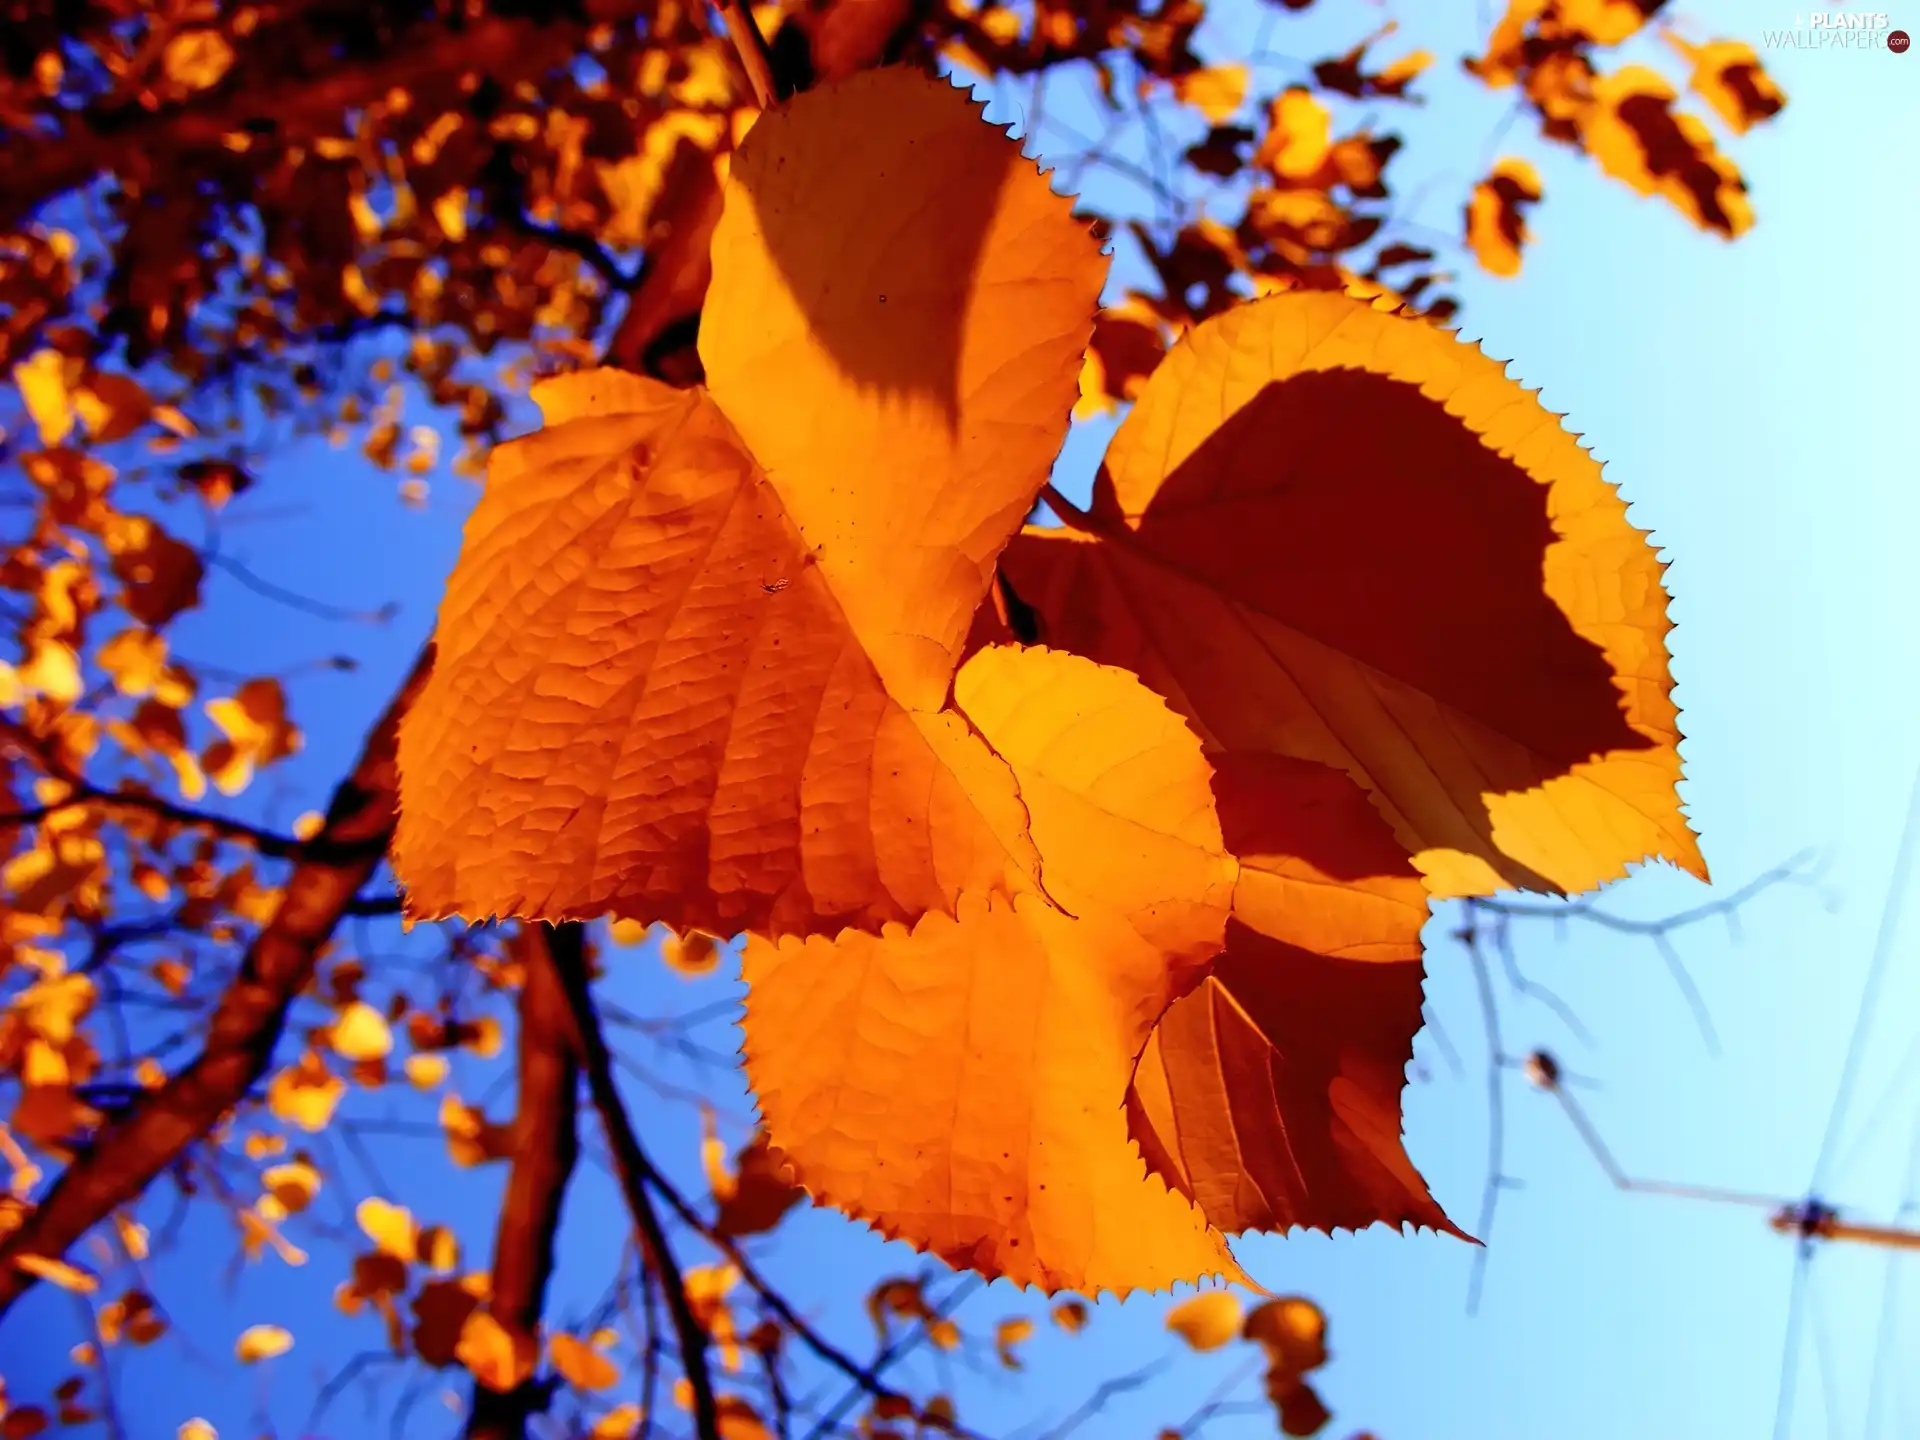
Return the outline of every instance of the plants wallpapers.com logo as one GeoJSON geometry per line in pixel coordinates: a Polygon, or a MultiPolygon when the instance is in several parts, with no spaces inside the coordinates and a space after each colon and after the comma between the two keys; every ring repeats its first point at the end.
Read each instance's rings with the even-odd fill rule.
{"type": "Polygon", "coordinates": [[[1888,12],[1816,10],[1809,14],[1796,14],[1793,28],[1763,31],[1763,43],[1767,48],[1824,49],[1846,49],[1904,54],[1911,48],[1911,38],[1905,30],[1895,28],[1888,12]]]}

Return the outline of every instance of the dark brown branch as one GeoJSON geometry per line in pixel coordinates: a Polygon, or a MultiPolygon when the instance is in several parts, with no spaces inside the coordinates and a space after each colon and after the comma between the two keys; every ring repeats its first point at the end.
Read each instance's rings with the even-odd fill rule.
{"type": "Polygon", "coordinates": [[[684,1277],[648,1191],[649,1184],[659,1185],[661,1177],[642,1147],[613,1076],[611,1058],[588,985],[583,931],[576,924],[549,931],[546,944],[529,956],[530,963],[549,965],[557,976],[570,1013],[574,1042],[585,1071],[589,1093],[607,1136],[616,1175],[644,1247],[647,1262],[659,1276],[692,1396],[696,1434],[703,1440],[720,1440],[719,1421],[708,1356],[710,1336],[692,1309],[686,1293],[684,1277]]]}
{"type": "MultiPolygon", "coordinates": [[[[511,1168],[496,1227],[490,1307],[494,1319],[516,1340],[534,1342],[539,1332],[565,1192],[578,1159],[577,1115],[579,1070],[572,1040],[570,1011],[556,969],[547,957],[550,932],[543,926],[529,926],[521,938],[526,954],[543,958],[527,965],[519,999],[518,1073],[519,1093],[511,1168]]],[[[467,1434],[470,1440],[525,1440],[529,1416],[544,1409],[549,1395],[531,1375],[511,1392],[503,1393],[475,1384],[467,1434]]],[[[578,933],[578,925],[560,927],[578,933]]]]}
{"type": "Polygon", "coordinates": [[[0,1244],[0,1318],[37,1278],[16,1264],[26,1254],[58,1259],[93,1226],[138,1196],[237,1105],[269,1067],[292,1001],[310,981],[318,956],[345,910],[372,876],[392,832],[397,788],[395,749],[398,721],[429,673],[430,649],[416,663],[407,681],[370,734],[353,772],[338,786],[314,843],[314,858],[299,854],[274,917],[254,940],[207,1026],[207,1043],[197,1058],[102,1129],[66,1169],[24,1223],[0,1244]]]}

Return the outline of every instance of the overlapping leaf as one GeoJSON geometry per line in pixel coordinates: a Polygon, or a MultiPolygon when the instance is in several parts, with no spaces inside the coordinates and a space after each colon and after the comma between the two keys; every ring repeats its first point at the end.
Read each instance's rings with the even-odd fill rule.
{"type": "Polygon", "coordinates": [[[1362,1226],[1379,1221],[1452,1229],[1401,1146],[1400,1093],[1421,1011],[1420,936],[1427,894],[1475,894],[1509,884],[1579,891],[1654,855],[1704,871],[1676,799],[1678,729],[1668,691],[1661,564],[1591,457],[1497,365],[1446,334],[1343,296],[1294,294],[1248,304],[1193,331],[1157,369],[1112,445],[1089,511],[1069,530],[1027,530],[1003,562],[1048,642],[1134,671],[1181,710],[1209,744],[1227,845],[1243,862],[1225,951],[1205,984],[1167,1013],[1142,1059],[1128,1103],[1132,1129],[1153,1167],[1223,1229],[1362,1226]]]}
{"type": "Polygon", "coordinates": [[[1287,294],[1233,309],[1190,332],[1147,377],[1076,530],[1012,533],[1042,483],[1081,370],[1102,266],[1059,200],[957,93],[904,74],[864,77],[767,113],[734,160],[701,343],[710,389],[683,391],[605,370],[545,384],[546,429],[498,452],[443,611],[433,682],[402,730],[399,866],[416,912],[624,918],[720,933],[748,930],[746,1052],[772,1155],[808,1193],[957,1264],[1053,1289],[1124,1291],[1236,1270],[1223,1231],[1408,1224],[1453,1230],[1403,1150],[1399,1101],[1421,1005],[1420,935],[1428,894],[1593,886],[1652,854],[1702,868],[1673,792],[1679,768],[1660,564],[1593,461],[1501,368],[1433,327],[1338,294],[1287,294]],[[976,645],[996,562],[1055,649],[976,645]]]}
{"type": "Polygon", "coordinates": [[[1063,436],[1105,263],[1066,203],[959,91],[902,70],[864,75],[763,117],[732,166],[700,346],[711,390],[684,392],[609,370],[564,378],[538,389],[547,427],[498,451],[443,606],[433,678],[401,731],[402,810],[395,855],[415,915],[623,916],[715,931],[811,932],[951,911],[961,893],[1013,895],[1037,885],[1037,864],[1010,772],[944,704],[957,658],[1000,551],[1031,505],[1063,436]]]}
{"type": "Polygon", "coordinates": [[[1225,949],[1205,983],[1166,1012],[1141,1058],[1128,1099],[1131,1129],[1153,1169],[1227,1232],[1414,1224],[1457,1234],[1403,1150],[1400,1099],[1422,1008],[1421,928],[1428,911],[1421,880],[1359,788],[1331,767],[1243,752],[1223,757],[1215,780],[1226,843],[1242,862],[1225,949]]]}
{"type": "Polygon", "coordinates": [[[912,930],[747,945],[746,1063],[771,1137],[814,1196],[957,1264],[1056,1290],[1160,1288],[1207,1273],[1239,1274],[1219,1235],[1187,1201],[1147,1174],[1120,1106],[1135,1059],[1167,1004],[1192,985],[1219,947],[1237,869],[1224,850],[1197,737],[1129,674],[1057,652],[993,647],[977,653],[959,674],[955,700],[1016,773],[1059,909],[1037,896],[964,898],[957,920],[932,914],[912,930]]]}
{"type": "Polygon", "coordinates": [[[1045,641],[1133,671],[1187,714],[1214,749],[1286,756],[1339,767],[1365,787],[1437,895],[1475,894],[1510,885],[1577,892],[1621,876],[1629,863],[1659,855],[1699,874],[1704,867],[1673,790],[1679,774],[1677,713],[1669,697],[1663,565],[1590,455],[1502,367],[1451,336],[1340,295],[1297,293],[1255,301],[1196,328],[1161,364],[1112,444],[1090,512],[1075,531],[1028,529],[1003,560],[1018,594],[1042,615],[1045,641]]]}

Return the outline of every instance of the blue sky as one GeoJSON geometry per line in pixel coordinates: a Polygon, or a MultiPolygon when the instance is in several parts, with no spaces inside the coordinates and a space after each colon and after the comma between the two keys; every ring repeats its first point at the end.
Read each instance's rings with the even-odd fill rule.
{"type": "MultiPolygon", "coordinates": [[[[1653,944],[1581,923],[1518,922],[1520,962],[1573,1006],[1596,1042],[1585,1047],[1544,1007],[1501,992],[1508,1049],[1545,1045],[1598,1086],[1577,1093],[1625,1167],[1639,1175],[1790,1196],[1804,1190],[1820,1148],[1920,753],[1920,673],[1899,647],[1900,619],[1920,610],[1920,574],[1907,559],[1920,512],[1906,418],[1920,373],[1904,285],[1920,209],[1910,158],[1920,131],[1920,57],[1786,49],[1764,55],[1791,102],[1782,119],[1730,145],[1754,190],[1757,228],[1730,247],[1514,127],[1492,148],[1504,106],[1448,73],[1395,171],[1421,225],[1453,234],[1466,184],[1494,152],[1534,159],[1546,184],[1522,280],[1463,275],[1464,328],[1582,432],[1669,556],[1688,803],[1722,893],[1811,845],[1828,859],[1821,886],[1776,886],[1743,908],[1738,935],[1716,920],[1672,936],[1722,1041],[1710,1054],[1653,944]]],[[[1243,1242],[1241,1259],[1270,1289],[1311,1294],[1329,1313],[1335,1360],[1320,1378],[1340,1436],[1365,1426],[1386,1440],[1456,1437],[1764,1436],[1773,1434],[1793,1253],[1756,1212],[1613,1192],[1551,1100],[1506,1077],[1507,1171],[1525,1184],[1502,1195],[1476,1316],[1465,1307],[1473,1251],[1453,1240],[1382,1233],[1243,1242]]],[[[178,649],[259,674],[345,650],[361,670],[292,681],[309,747],[247,800],[282,823],[318,803],[426,632],[474,487],[438,476],[424,512],[397,506],[393,478],[316,443],[276,459],[267,486],[233,506],[224,547],[284,587],[353,607],[403,601],[386,627],[327,624],[263,602],[216,575],[208,608],[179,626],[178,649]]],[[[196,1412],[238,1435],[263,1405],[284,1434],[301,1434],[312,1379],[379,1341],[376,1323],[313,1319],[267,1391],[213,1392],[234,1334],[253,1321],[328,1314],[339,1262],[320,1243],[305,1271],[254,1265],[226,1284],[224,1226],[207,1216],[189,1225],[160,1282],[206,1362],[164,1345],[132,1357],[122,1377],[131,1437],[162,1436],[196,1412]]],[[[1920,1381],[1871,1383],[1888,1264],[1883,1253],[1829,1245],[1814,1261],[1791,1436],[1876,1439],[1920,1432],[1920,1381]]],[[[1409,1147],[1449,1212],[1472,1225],[1487,1167],[1486,1051],[1470,971],[1447,912],[1429,928],[1429,1004],[1460,1065],[1429,1029],[1408,1094],[1409,1147]]],[[[1896,941],[1828,1200],[1883,1220],[1901,1205],[1920,1103],[1920,1075],[1900,1070],[1920,1035],[1920,975],[1912,927],[1896,941]]],[[[1029,1354],[1047,1376],[1004,1391],[990,1378],[970,1383],[969,1424],[1036,1440],[1105,1378],[1166,1352],[1161,1301],[1102,1305],[1083,1336],[1039,1332],[1029,1354]]],[[[828,1278],[918,1270],[919,1259],[825,1213],[793,1219],[767,1264],[855,1344],[867,1321],[828,1278]]],[[[589,1169],[569,1216],[555,1316],[584,1316],[619,1261],[620,1212],[611,1186],[589,1169]]],[[[492,1178],[462,1174],[456,1200],[436,1143],[380,1151],[401,1201],[461,1228],[475,1257],[484,1254],[492,1178]]],[[[1184,1418],[1245,1359],[1239,1350],[1185,1360],[1081,1427],[1081,1435],[1141,1435],[1184,1418]]],[[[7,1371],[32,1375],[76,1339],[72,1299],[42,1289],[0,1337],[7,1371]]],[[[686,1011],[732,994],[728,978],[686,983],[639,956],[615,984],[633,1009],[686,1011]]],[[[1614,913],[1656,918],[1716,893],[1658,868],[1617,886],[1598,902],[1614,913]]],[[[1783,3],[1689,5],[1693,35],[1757,36],[1796,18],[1783,3]]],[[[698,1131],[691,1117],[633,1092],[661,1158],[691,1179],[698,1131]]],[[[1278,30],[1275,48],[1316,57],[1357,39],[1356,5],[1278,30]]],[[[1475,48],[1471,6],[1412,20],[1408,37],[1448,58],[1475,48]]],[[[1203,36],[1202,52],[1225,58],[1257,12],[1230,5],[1203,36]]],[[[984,1326],[1039,1302],[993,1288],[961,1312],[984,1326]]],[[[1105,431],[1093,426],[1071,444],[1060,479],[1083,486],[1105,431]]],[[[1220,1417],[1212,1436],[1270,1436],[1269,1414],[1220,1417]]],[[[364,1421],[352,1397],[316,1433],[354,1435],[364,1421]]],[[[1919,1292],[1891,1331],[1907,1350],[1920,1338],[1919,1292]]],[[[416,1414],[420,1434],[452,1427],[429,1391],[416,1414]]]]}

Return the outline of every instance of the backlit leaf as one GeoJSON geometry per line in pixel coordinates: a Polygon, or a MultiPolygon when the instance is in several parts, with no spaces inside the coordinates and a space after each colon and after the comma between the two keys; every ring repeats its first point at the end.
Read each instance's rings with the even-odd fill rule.
{"type": "Polygon", "coordinates": [[[1318,1305],[1300,1296],[1285,1296],[1264,1302],[1247,1314],[1243,1331],[1246,1338],[1259,1344],[1266,1350],[1271,1367],[1296,1375],[1312,1371],[1325,1364],[1328,1358],[1326,1343],[1326,1317],[1318,1305]]]}
{"type": "Polygon", "coordinates": [[[1466,240],[1482,266],[1492,274],[1509,278],[1520,273],[1523,249],[1530,239],[1522,207],[1539,202],[1542,192],[1537,172],[1525,161],[1512,156],[1498,160],[1487,178],[1476,183],[1466,210],[1466,240]]]}
{"type": "Polygon", "coordinates": [[[1015,769],[1054,900],[964,897],[957,918],[935,915],[877,936],[846,931],[836,940],[747,941],[744,1059],[773,1145],[813,1196],[954,1263],[1053,1290],[1161,1288],[1206,1273],[1240,1274],[1217,1233],[1147,1170],[1127,1135],[1122,1102],[1135,1057],[1166,1003],[1190,986],[1219,943],[1235,864],[1223,855],[1204,762],[1193,734],[1130,675],[1057,652],[994,647],[974,655],[955,682],[956,705],[1015,769]]]}
{"type": "Polygon", "coordinates": [[[168,78],[185,90],[194,91],[208,88],[219,82],[231,66],[234,58],[232,47],[219,31],[211,29],[193,29],[177,34],[167,44],[162,56],[162,66],[168,78]]]}
{"type": "Polygon", "coordinates": [[[360,1228],[382,1252],[408,1264],[417,1258],[418,1223],[408,1209],[376,1197],[370,1197],[361,1201],[356,1208],[355,1219],[360,1228]]]}
{"type": "Polygon", "coordinates": [[[12,378],[37,429],[42,444],[50,449],[61,445],[72,431],[75,415],[67,379],[68,360],[59,351],[41,350],[13,366],[12,378]]]}
{"type": "Polygon", "coordinates": [[[433,677],[401,728],[401,813],[394,854],[414,916],[631,917],[716,932],[816,933],[952,911],[961,893],[1010,896],[1035,888],[1035,863],[1008,768],[944,708],[954,666],[1000,550],[1032,503],[1062,438],[1105,262],[1070,207],[961,91],[904,70],[867,74],[810,92],[761,118],[732,162],[700,340],[711,396],[603,370],[545,383],[543,431],[497,451],[441,613],[433,677]]]}
{"type": "Polygon", "coordinates": [[[1701,875],[1705,866],[1677,803],[1679,729],[1667,671],[1664,567],[1594,460],[1501,366],[1448,334],[1336,294],[1288,293],[1253,302],[1201,325],[1166,357],[1114,440],[1083,531],[1026,531],[1004,558],[1014,588],[1040,615],[1044,641],[1133,671],[1187,715],[1211,748],[1311,760],[1344,770],[1364,787],[1437,895],[1481,894],[1508,884],[1572,892],[1592,888],[1657,855],[1701,875]]]}
{"type": "Polygon", "coordinates": [[[286,1329],[270,1324],[258,1324],[245,1329],[235,1343],[235,1355],[242,1364],[249,1364],[286,1354],[293,1346],[293,1337],[286,1329]]]}
{"type": "Polygon", "coordinates": [[[1698,226],[1732,240],[1752,225],[1753,213],[1745,183],[1736,167],[1718,149],[1704,123],[1695,116],[1672,109],[1677,93],[1660,74],[1643,66],[1627,66],[1594,82],[1592,106],[1582,114],[1581,134],[1584,145],[1604,171],[1646,195],[1660,195],[1698,226]]]}
{"type": "Polygon", "coordinates": [[[1023,1368],[1016,1349],[1018,1345],[1031,1337],[1034,1329],[1032,1321],[1025,1317],[1011,1317],[1000,1322],[996,1327],[994,1340],[995,1348],[1003,1366],[1008,1369],[1017,1370],[1023,1368]]]}
{"type": "Polygon", "coordinates": [[[1174,94],[1181,102],[1193,106],[1213,125],[1223,124],[1235,114],[1246,97],[1250,78],[1247,66],[1238,62],[1206,67],[1176,76],[1173,82],[1174,94]]]}
{"type": "Polygon", "coordinates": [[[345,1093],[345,1082],[328,1070],[324,1060],[314,1051],[308,1050],[294,1063],[275,1073],[267,1087],[267,1104],[274,1115],[309,1132],[318,1132],[326,1128],[340,1099],[345,1093]]]}
{"type": "Polygon", "coordinates": [[[1232,1292],[1224,1290],[1206,1290],[1173,1307],[1166,1316],[1166,1327],[1177,1334],[1195,1351],[1207,1351],[1220,1348],[1239,1336],[1242,1322],[1242,1308],[1238,1299],[1232,1292]]]}
{"type": "Polygon", "coordinates": [[[455,1350],[456,1358],[471,1371],[480,1385],[500,1393],[511,1391],[531,1375],[538,1361],[537,1345],[531,1336],[511,1333],[485,1309],[476,1309],[468,1315],[461,1330],[455,1350]]]}
{"type": "Polygon", "coordinates": [[[718,1235],[735,1238],[764,1233],[774,1228],[791,1208],[805,1200],[805,1193],[794,1185],[784,1163],[770,1150],[764,1133],[759,1133],[740,1151],[728,1193],[721,1199],[714,1227],[718,1235]]]}
{"type": "Polygon", "coordinates": [[[562,1332],[550,1336],[548,1348],[555,1369],[570,1383],[583,1390],[602,1390],[610,1388],[619,1381],[619,1368],[585,1340],[562,1332]]]}
{"type": "Polygon", "coordinates": [[[76,1294],[91,1294],[98,1290],[99,1281],[94,1275],[55,1257],[28,1253],[14,1257],[13,1263],[16,1268],[76,1294]]]}
{"type": "Polygon", "coordinates": [[[391,1052],[393,1042],[390,1027],[379,1011],[363,1001],[354,1001],[344,1007],[330,1028],[331,1045],[336,1053],[352,1062],[364,1062],[382,1059],[391,1052]]]}
{"type": "Polygon", "coordinates": [[[1693,65],[1687,86],[1707,103],[1735,134],[1745,133],[1750,127],[1779,113],[1785,107],[1785,97],[1763,67],[1752,46],[1737,41],[1716,40],[1695,46],[1669,30],[1663,37],[1693,65]]]}
{"type": "Polygon", "coordinates": [[[1168,1009],[1141,1058],[1128,1099],[1131,1131],[1156,1174],[1194,1201],[1211,1223],[1228,1232],[1411,1224],[1457,1233],[1404,1153],[1401,1096],[1423,1010],[1421,928],[1429,910],[1421,879],[1361,790],[1341,772],[1311,763],[1241,753],[1223,756],[1214,781],[1225,841],[1242,861],[1225,951],[1201,986],[1168,1009]]]}

